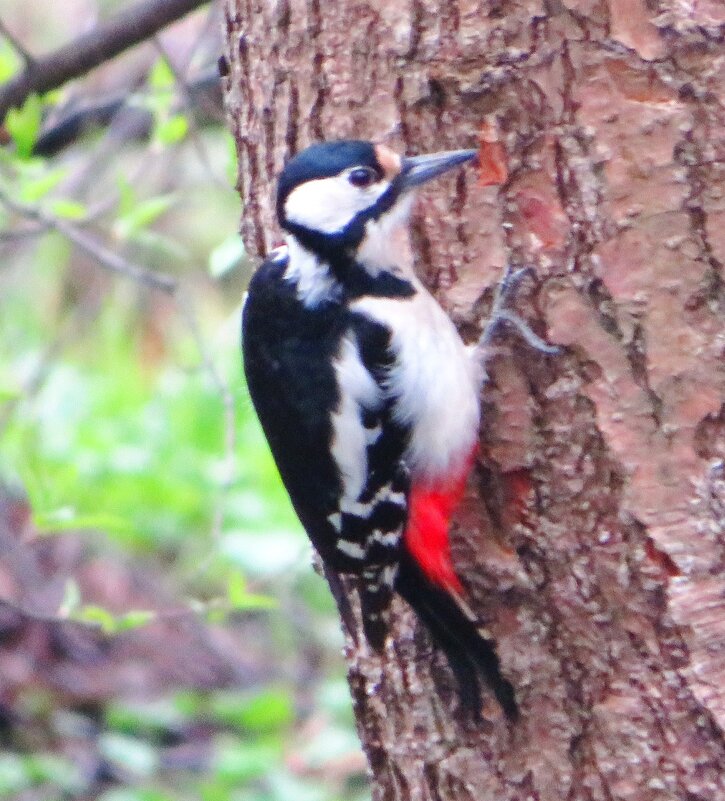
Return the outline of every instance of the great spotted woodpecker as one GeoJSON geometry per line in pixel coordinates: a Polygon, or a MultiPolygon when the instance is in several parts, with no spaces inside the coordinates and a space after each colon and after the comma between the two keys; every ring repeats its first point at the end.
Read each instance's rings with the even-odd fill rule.
{"type": "Polygon", "coordinates": [[[413,269],[408,222],[414,188],[474,158],[476,150],[462,150],[402,158],[387,147],[363,141],[338,141],[312,145],[289,161],[278,180],[277,215],[288,244],[272,253],[252,278],[243,312],[244,367],[250,395],[294,508],[328,571],[358,576],[365,634],[372,647],[381,649],[388,633],[388,609],[395,591],[410,604],[448,658],[465,707],[480,708],[480,675],[511,719],[518,712],[512,686],[501,674],[498,657],[465,604],[463,586],[452,565],[448,526],[474,462],[478,439],[480,371],[447,315],[417,278],[413,269]]]}

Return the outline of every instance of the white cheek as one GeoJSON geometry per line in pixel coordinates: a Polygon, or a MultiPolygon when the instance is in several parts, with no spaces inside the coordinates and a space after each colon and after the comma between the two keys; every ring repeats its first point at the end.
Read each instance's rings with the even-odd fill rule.
{"type": "Polygon", "coordinates": [[[290,193],[285,202],[285,216],[291,222],[322,233],[332,234],[343,230],[359,212],[373,205],[387,188],[388,183],[378,183],[364,190],[351,186],[345,174],[332,177],[309,181],[297,187],[290,193]]]}

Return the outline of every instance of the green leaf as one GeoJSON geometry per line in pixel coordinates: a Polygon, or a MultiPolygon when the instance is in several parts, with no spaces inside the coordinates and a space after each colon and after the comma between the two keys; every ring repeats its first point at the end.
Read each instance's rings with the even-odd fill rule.
{"type": "Polygon", "coordinates": [[[70,616],[73,620],[99,626],[105,634],[115,634],[123,631],[141,627],[148,624],[156,618],[156,612],[152,610],[132,610],[121,615],[115,615],[109,610],[103,607],[95,605],[85,605],[72,611],[70,616]]]}
{"type": "MultiPolygon", "coordinates": [[[[21,176],[19,183],[19,195],[21,200],[25,203],[31,204],[36,202],[46,195],[60,183],[67,174],[67,168],[63,167],[59,167],[55,169],[44,171],[39,174],[33,175],[27,172],[21,176]]],[[[37,169],[32,172],[37,173],[37,169]]]]}
{"type": "Polygon", "coordinates": [[[6,82],[19,70],[21,62],[19,57],[11,45],[5,38],[0,41],[0,83],[6,82]]]}
{"type": "Polygon", "coordinates": [[[147,81],[148,91],[139,97],[140,104],[151,111],[157,124],[161,118],[168,118],[174,101],[176,78],[166,59],[162,57],[157,60],[149,73],[147,81]]]}
{"type": "Polygon", "coordinates": [[[246,590],[246,582],[243,576],[240,573],[236,572],[230,575],[227,588],[228,597],[230,604],[234,607],[244,602],[247,593],[246,590]]]}
{"type": "Polygon", "coordinates": [[[212,701],[212,712],[217,719],[226,724],[245,731],[269,732],[288,727],[294,719],[294,710],[291,694],[286,688],[269,688],[253,695],[230,692],[217,694],[212,701]]]}
{"type": "Polygon", "coordinates": [[[15,143],[18,155],[22,158],[30,158],[39,132],[42,119],[43,104],[40,97],[36,94],[31,94],[21,108],[13,108],[8,111],[5,120],[5,127],[15,143]]]}
{"type": "Polygon", "coordinates": [[[115,236],[119,239],[124,240],[131,238],[142,230],[148,227],[176,203],[177,197],[171,193],[150,198],[136,204],[116,220],[113,227],[115,236]]]}
{"type": "Polygon", "coordinates": [[[258,731],[266,731],[283,727],[289,725],[294,717],[293,705],[290,693],[284,690],[269,690],[259,694],[250,700],[246,706],[240,712],[239,721],[248,729],[258,731]]]}
{"type": "Polygon", "coordinates": [[[188,120],[186,116],[182,114],[176,114],[158,121],[155,127],[154,135],[155,139],[165,145],[172,145],[184,139],[188,132],[189,126],[188,120]]]}
{"type": "Polygon", "coordinates": [[[232,573],[228,581],[227,592],[227,597],[232,608],[236,610],[253,610],[277,608],[278,604],[277,600],[269,596],[259,594],[249,593],[246,588],[246,582],[243,576],[239,572],[232,573]]]}
{"type": "Polygon", "coordinates": [[[238,171],[238,156],[236,142],[233,136],[229,132],[225,132],[225,137],[227,144],[228,160],[226,168],[226,174],[229,181],[230,185],[234,185],[237,181],[239,176],[238,171]]]}
{"type": "Polygon", "coordinates": [[[211,251],[208,264],[209,272],[213,278],[218,279],[238,268],[245,254],[245,248],[242,238],[237,234],[232,234],[211,251]]]}
{"type": "Polygon", "coordinates": [[[82,219],[88,215],[87,207],[83,204],[77,201],[70,199],[56,199],[50,205],[50,209],[55,216],[65,219],[72,220],[77,220],[82,219]]]}
{"type": "Polygon", "coordinates": [[[62,507],[46,513],[36,513],[33,518],[35,527],[40,533],[49,534],[66,531],[87,530],[94,530],[128,534],[133,533],[134,527],[130,522],[116,515],[105,513],[78,515],[72,507],[62,507]]]}
{"type": "Polygon", "coordinates": [[[118,787],[107,791],[98,796],[98,801],[177,801],[179,795],[169,795],[153,788],[133,787],[118,787]]]}
{"type": "Polygon", "coordinates": [[[148,78],[148,85],[154,89],[161,89],[173,87],[176,81],[174,73],[165,57],[160,57],[154,64],[149,73],[148,78]]]}
{"type": "Polygon", "coordinates": [[[0,384],[0,403],[4,403],[17,400],[23,397],[24,393],[21,389],[5,385],[0,384]]]}
{"type": "Polygon", "coordinates": [[[117,631],[123,631],[141,627],[146,625],[156,619],[157,613],[152,610],[131,610],[117,619],[117,631]]]}
{"type": "Polygon", "coordinates": [[[34,783],[39,784],[48,783],[54,786],[59,791],[59,795],[63,794],[61,790],[65,791],[70,795],[75,795],[82,792],[85,783],[79,768],[70,761],[51,753],[34,753],[27,761],[27,767],[34,783]]]}
{"type": "Polygon", "coordinates": [[[104,633],[109,634],[115,633],[117,629],[117,621],[114,615],[108,610],[102,607],[94,605],[87,605],[78,609],[72,613],[72,619],[76,621],[99,626],[104,633]]]}
{"type": "Polygon", "coordinates": [[[134,209],[138,202],[135,188],[128,179],[124,173],[119,173],[116,177],[116,182],[119,194],[118,215],[122,217],[128,214],[134,209]]]}

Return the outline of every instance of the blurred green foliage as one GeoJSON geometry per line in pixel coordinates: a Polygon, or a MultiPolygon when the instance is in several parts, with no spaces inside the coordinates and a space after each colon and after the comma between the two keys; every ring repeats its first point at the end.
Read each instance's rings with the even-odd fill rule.
{"type": "MultiPolygon", "coordinates": [[[[250,271],[237,230],[238,199],[226,179],[235,173],[229,136],[221,125],[200,129],[189,112],[176,106],[177,78],[164,58],[155,60],[139,100],[153,115],[153,128],[146,142],[114,144],[102,130],[49,159],[32,155],[47,109],[60,97],[31,98],[5,121],[11,143],[0,151],[0,480],[27,493],[37,530],[46,535],[82,530],[90,549],[156,566],[197,615],[216,624],[250,609],[267,616],[271,683],[255,688],[198,693],[182,690],[157,699],[117,700],[103,706],[97,745],[116,778],[99,797],[104,801],[160,801],[190,798],[206,801],[337,801],[367,798],[339,650],[342,639],[327,588],[309,567],[309,547],[282,488],[243,385],[238,344],[239,303],[250,271]],[[89,253],[73,245],[58,219],[147,270],[175,277],[180,290],[173,296],[110,273],[89,253]],[[163,746],[178,728],[204,730],[197,767],[180,772],[165,760],[163,746]],[[299,650],[312,643],[325,655],[321,673],[300,664],[299,650]],[[307,675],[305,689],[298,689],[298,673],[307,675]]],[[[88,780],[74,761],[57,755],[48,744],[32,748],[8,747],[0,756],[0,798],[87,798],[88,780]]],[[[130,608],[119,614],[89,603],[71,579],[58,615],[78,619],[112,634],[148,623],[154,611],[130,608]]],[[[0,81],[21,67],[7,42],[0,42],[0,81]]],[[[57,709],[47,711],[51,742],[58,732],[57,709]]]]}

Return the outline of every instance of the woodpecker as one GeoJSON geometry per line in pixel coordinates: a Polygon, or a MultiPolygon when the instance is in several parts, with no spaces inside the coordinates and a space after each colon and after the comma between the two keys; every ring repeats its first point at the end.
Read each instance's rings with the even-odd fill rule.
{"type": "Polygon", "coordinates": [[[465,602],[463,585],[452,564],[448,528],[475,459],[478,439],[481,372],[451,321],[414,273],[408,223],[415,188],[475,158],[476,150],[457,150],[405,158],[383,145],[349,140],[314,144],[291,159],[279,176],[276,211],[287,245],[272,252],[251,279],[242,317],[244,368],[251,399],[296,512],[328,572],[357,576],[365,635],[372,648],[382,650],[388,633],[389,606],[395,592],[405,599],[427,627],[434,643],[443,650],[457,681],[461,703],[475,711],[481,704],[481,678],[492,691],[508,718],[516,718],[517,708],[512,684],[502,676],[497,654],[465,602]]]}

